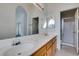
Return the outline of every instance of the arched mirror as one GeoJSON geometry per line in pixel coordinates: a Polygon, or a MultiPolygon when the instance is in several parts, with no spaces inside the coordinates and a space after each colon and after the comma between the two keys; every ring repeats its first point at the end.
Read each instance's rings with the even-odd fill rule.
{"type": "Polygon", "coordinates": [[[26,12],[24,8],[20,6],[19,5],[16,9],[16,37],[25,36],[26,36],[27,28],[27,18],[26,20],[27,16],[26,12]]]}
{"type": "Polygon", "coordinates": [[[48,24],[48,28],[53,29],[55,28],[55,21],[53,17],[51,17],[50,19],[49,17],[48,24]]]}

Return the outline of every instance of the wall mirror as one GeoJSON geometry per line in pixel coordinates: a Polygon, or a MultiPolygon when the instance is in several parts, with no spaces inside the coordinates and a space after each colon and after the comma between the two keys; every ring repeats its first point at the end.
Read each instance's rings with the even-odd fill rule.
{"type": "Polygon", "coordinates": [[[48,19],[48,28],[51,29],[55,29],[55,21],[53,17],[49,18],[48,19]]]}
{"type": "Polygon", "coordinates": [[[16,37],[25,36],[26,36],[27,32],[27,28],[26,30],[27,26],[27,14],[24,8],[20,6],[19,5],[16,9],[16,37]]]}

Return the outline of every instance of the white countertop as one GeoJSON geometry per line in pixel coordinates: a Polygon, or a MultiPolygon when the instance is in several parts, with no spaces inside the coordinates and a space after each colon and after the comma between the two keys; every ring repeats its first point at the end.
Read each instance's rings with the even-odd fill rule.
{"type": "Polygon", "coordinates": [[[56,33],[53,33],[53,34],[46,36],[42,34],[31,35],[18,38],[19,40],[20,38],[21,44],[17,45],[18,46],[14,46],[10,45],[2,48],[0,48],[0,55],[6,55],[11,56],[9,55],[14,56],[19,56],[18,53],[21,53],[21,56],[28,56],[32,54],[45,44],[49,41],[50,41],[52,37],[53,39],[56,35],[56,33]],[[3,51],[3,52],[2,53],[2,51],[3,51]]]}

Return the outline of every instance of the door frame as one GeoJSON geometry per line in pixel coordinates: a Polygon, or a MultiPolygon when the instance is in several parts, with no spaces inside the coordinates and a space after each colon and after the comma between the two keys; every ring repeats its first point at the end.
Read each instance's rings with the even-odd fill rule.
{"type": "Polygon", "coordinates": [[[75,28],[76,26],[75,31],[75,36],[76,34],[75,40],[76,38],[75,44],[75,48],[78,55],[79,53],[79,49],[78,46],[79,48],[78,44],[79,46],[78,39],[78,34],[79,36],[78,32],[79,34],[78,29],[79,26],[78,25],[79,17],[79,13],[78,15],[79,11],[79,8],[77,8],[75,14],[75,28]]]}
{"type": "Polygon", "coordinates": [[[75,7],[73,8],[68,9],[64,10],[61,10],[60,13],[60,50],[62,47],[61,41],[62,39],[62,19],[61,14],[62,12],[74,9],[77,9],[79,7],[75,7]]]}
{"type": "MultiPolygon", "coordinates": [[[[38,34],[39,32],[39,17],[33,17],[32,20],[32,25],[33,23],[33,19],[38,18],[38,34]]],[[[31,28],[31,35],[32,33],[32,26],[31,28]]]]}

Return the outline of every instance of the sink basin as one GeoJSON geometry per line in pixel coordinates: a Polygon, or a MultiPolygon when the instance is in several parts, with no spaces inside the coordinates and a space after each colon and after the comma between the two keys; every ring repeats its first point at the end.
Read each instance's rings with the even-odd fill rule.
{"type": "Polygon", "coordinates": [[[27,44],[22,44],[15,46],[14,46],[6,51],[4,54],[6,56],[15,56],[24,55],[22,54],[26,53],[31,50],[34,46],[32,43],[25,43],[27,44]]]}

